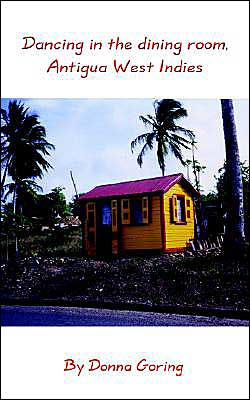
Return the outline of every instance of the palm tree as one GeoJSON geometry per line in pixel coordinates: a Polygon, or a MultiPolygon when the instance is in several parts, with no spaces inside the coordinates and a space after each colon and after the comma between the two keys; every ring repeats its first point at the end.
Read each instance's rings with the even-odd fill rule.
{"type": "Polygon", "coordinates": [[[54,145],[46,141],[46,133],[45,129],[40,123],[38,115],[29,113],[29,108],[22,103],[15,100],[8,103],[8,110],[1,109],[1,169],[3,173],[1,181],[1,199],[3,198],[6,178],[7,176],[11,177],[13,184],[9,188],[13,193],[13,202],[14,214],[16,213],[17,195],[21,192],[21,188],[25,180],[30,184],[37,178],[42,178],[43,172],[52,167],[44,157],[50,155],[49,151],[55,148],[54,145]]]}
{"type": "Polygon", "coordinates": [[[32,195],[33,196],[38,192],[42,192],[42,187],[37,184],[34,180],[28,179],[18,179],[16,183],[12,182],[5,185],[4,186],[4,190],[5,192],[3,198],[4,203],[11,194],[13,197],[12,203],[13,205],[13,210],[17,210],[21,212],[26,199],[28,197],[32,195]]]}
{"type": "Polygon", "coordinates": [[[157,148],[157,155],[158,163],[164,177],[165,174],[165,159],[169,152],[173,154],[184,166],[185,162],[182,155],[182,148],[188,149],[194,137],[194,133],[192,131],[177,125],[177,121],[182,118],[187,116],[187,112],[178,101],[171,99],[164,99],[160,101],[156,101],[153,103],[154,109],[154,116],[148,115],[146,117],[140,116],[139,118],[144,124],[149,131],[141,135],[131,142],[131,146],[132,154],[137,144],[144,144],[137,158],[137,162],[141,168],[144,156],[148,150],[152,150],[154,146],[154,142],[156,142],[157,148]]]}
{"type": "Polygon", "coordinates": [[[49,151],[55,148],[54,146],[46,141],[46,132],[44,127],[40,124],[38,115],[29,113],[29,108],[25,108],[25,105],[16,101],[9,101],[8,111],[1,109],[1,117],[3,124],[1,128],[2,150],[2,165],[4,169],[3,177],[1,183],[3,188],[7,174],[12,177],[14,182],[19,179],[36,178],[42,178],[43,172],[52,167],[44,157],[50,155],[49,151]]]}
{"type": "Polygon", "coordinates": [[[244,219],[243,196],[243,192],[242,177],[241,173],[239,152],[234,114],[233,101],[228,99],[222,99],[221,102],[223,123],[226,155],[226,178],[229,195],[227,201],[227,220],[225,234],[225,250],[230,252],[232,254],[240,251],[245,238],[244,231],[244,219]]]}
{"type": "Polygon", "coordinates": [[[1,189],[3,189],[7,174],[11,177],[16,186],[20,180],[25,179],[42,178],[43,172],[52,167],[44,157],[50,155],[49,151],[55,148],[53,144],[46,142],[46,132],[44,127],[40,124],[38,115],[29,113],[29,108],[25,108],[25,105],[16,101],[9,101],[8,111],[1,109],[1,118],[3,123],[1,129],[2,148],[1,153],[1,170],[3,167],[3,172],[1,184],[1,189]]]}

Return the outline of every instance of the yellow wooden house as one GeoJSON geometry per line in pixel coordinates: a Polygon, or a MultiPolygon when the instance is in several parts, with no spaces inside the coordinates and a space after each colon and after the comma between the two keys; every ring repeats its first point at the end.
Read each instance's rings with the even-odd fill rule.
{"type": "Polygon", "coordinates": [[[190,183],[184,177],[182,173],[167,176],[98,186],[86,193],[80,196],[83,224],[83,246],[86,254],[90,256],[97,256],[120,255],[135,253],[153,253],[181,251],[190,246],[190,241],[194,239],[195,221],[195,215],[194,200],[199,194],[190,183]]]}

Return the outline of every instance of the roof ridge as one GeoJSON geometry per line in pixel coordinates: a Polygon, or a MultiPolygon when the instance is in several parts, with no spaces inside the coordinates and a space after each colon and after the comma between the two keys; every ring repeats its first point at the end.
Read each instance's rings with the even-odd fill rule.
{"type": "MultiPolygon", "coordinates": [[[[169,190],[169,183],[168,183],[163,190],[164,192],[169,190]]],[[[180,178],[184,178],[184,177],[183,173],[180,173],[178,174],[180,178]]],[[[177,181],[178,182],[179,180],[178,178],[178,181],[176,176],[176,179],[175,178],[174,182],[177,181]]],[[[173,182],[171,182],[171,187],[173,184],[173,182]]]]}
{"type": "Polygon", "coordinates": [[[137,180],[124,181],[113,183],[98,185],[94,187],[94,189],[97,188],[105,186],[108,186],[120,184],[124,184],[133,182],[144,181],[156,179],[159,179],[168,178],[172,176],[176,176],[183,175],[182,173],[177,173],[168,175],[164,176],[161,176],[150,178],[137,179],[137,180]]]}

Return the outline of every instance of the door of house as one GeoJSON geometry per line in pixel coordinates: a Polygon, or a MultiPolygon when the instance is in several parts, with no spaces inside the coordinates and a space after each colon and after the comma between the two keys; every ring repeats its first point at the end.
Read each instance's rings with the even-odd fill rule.
{"type": "Polygon", "coordinates": [[[111,206],[111,202],[109,201],[104,201],[99,204],[97,208],[97,244],[96,242],[97,248],[97,255],[102,256],[107,256],[112,254],[112,223],[111,206]]]}

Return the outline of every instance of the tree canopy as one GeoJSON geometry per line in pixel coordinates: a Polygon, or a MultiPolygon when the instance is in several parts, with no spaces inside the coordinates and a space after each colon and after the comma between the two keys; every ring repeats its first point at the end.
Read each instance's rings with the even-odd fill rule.
{"type": "Polygon", "coordinates": [[[192,131],[179,125],[178,121],[182,118],[187,116],[187,112],[179,101],[172,99],[161,99],[163,100],[153,102],[154,110],[154,115],[140,116],[139,118],[143,123],[147,131],[145,134],[140,135],[131,142],[131,147],[132,153],[138,145],[143,145],[141,150],[137,158],[137,162],[141,168],[143,162],[143,158],[148,150],[152,150],[155,144],[157,149],[157,161],[164,177],[166,166],[166,158],[169,153],[172,153],[184,166],[185,164],[182,152],[183,149],[190,149],[190,146],[195,135],[192,131]]]}
{"type": "MultiPolygon", "coordinates": [[[[38,115],[30,112],[29,108],[25,106],[22,102],[15,100],[9,102],[7,110],[1,108],[1,169],[2,173],[1,186],[1,196],[3,194],[6,177],[9,176],[13,182],[12,190],[14,193],[23,180],[26,180],[26,188],[29,184],[32,188],[32,182],[37,178],[42,178],[44,172],[46,172],[52,167],[46,158],[55,147],[55,146],[46,140],[46,130],[40,123],[38,115]]],[[[8,185],[7,190],[12,189],[8,185]]]]}

